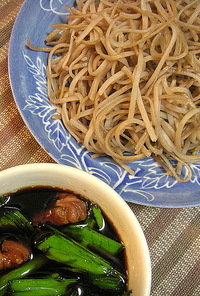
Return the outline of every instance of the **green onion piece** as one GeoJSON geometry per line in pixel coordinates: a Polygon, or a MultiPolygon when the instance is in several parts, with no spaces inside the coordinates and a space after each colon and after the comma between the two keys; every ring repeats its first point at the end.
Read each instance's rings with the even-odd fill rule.
{"type": "Polygon", "coordinates": [[[72,225],[67,225],[62,231],[62,232],[67,234],[84,246],[87,247],[93,251],[97,251],[99,253],[104,253],[104,252],[109,256],[114,256],[120,253],[123,249],[124,248],[122,244],[92,229],[85,225],[77,224],[70,224],[72,225]]]}
{"type": "Polygon", "coordinates": [[[124,276],[112,267],[109,262],[108,262],[98,255],[94,253],[77,242],[73,240],[67,238],[57,233],[49,236],[45,238],[40,242],[35,245],[40,250],[44,252],[45,256],[50,259],[65,264],[70,267],[74,268],[80,272],[87,273],[92,281],[94,277],[95,284],[98,286],[98,282],[96,279],[99,275],[102,279],[101,288],[106,289],[111,289],[115,286],[115,289],[120,289],[125,283],[124,276]],[[103,278],[105,279],[104,286],[103,283],[103,278]]]}
{"type": "Polygon", "coordinates": [[[92,211],[93,213],[98,226],[99,230],[103,228],[105,223],[104,220],[104,218],[102,214],[101,210],[98,205],[97,206],[96,204],[92,206],[92,211]]]}
{"type": "Polygon", "coordinates": [[[90,209],[88,215],[88,216],[84,222],[87,226],[93,229],[97,229],[100,230],[104,227],[105,223],[104,218],[102,214],[101,210],[97,204],[93,204],[90,209]]]}
{"type": "Polygon", "coordinates": [[[29,221],[18,209],[12,208],[7,208],[5,207],[4,209],[0,211],[0,228],[1,232],[12,230],[19,232],[30,234],[34,232],[35,231],[33,227],[29,221]]]}
{"type": "Polygon", "coordinates": [[[57,278],[57,279],[50,276],[49,278],[39,278],[41,279],[35,278],[32,279],[30,278],[14,280],[10,283],[9,287],[11,295],[20,296],[50,296],[65,295],[66,292],[68,287],[72,284],[76,283],[77,279],[67,279],[57,278]]]}

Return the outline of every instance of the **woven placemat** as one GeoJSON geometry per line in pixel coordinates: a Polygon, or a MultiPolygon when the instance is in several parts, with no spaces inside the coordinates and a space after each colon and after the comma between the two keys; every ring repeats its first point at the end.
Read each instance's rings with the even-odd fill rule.
{"type": "MultiPolygon", "coordinates": [[[[149,207],[128,203],[141,225],[147,240],[150,251],[152,266],[152,283],[151,296],[200,296],[200,256],[200,212],[199,207],[175,209],[170,209],[149,207]]],[[[10,86],[8,74],[8,52],[10,35],[17,14],[23,2],[22,0],[1,0],[0,3],[0,103],[0,170],[2,170],[16,165],[28,163],[47,162],[51,163],[55,162],[37,142],[24,123],[20,115],[15,103],[10,86]]],[[[31,0],[35,2],[40,0],[31,0]]]]}

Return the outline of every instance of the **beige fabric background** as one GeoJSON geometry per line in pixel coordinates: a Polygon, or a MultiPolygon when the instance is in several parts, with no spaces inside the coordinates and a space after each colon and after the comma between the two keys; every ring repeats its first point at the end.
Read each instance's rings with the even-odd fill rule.
{"type": "MultiPolygon", "coordinates": [[[[150,250],[152,265],[152,285],[151,296],[196,296],[200,295],[200,216],[199,207],[178,209],[168,209],[147,207],[128,203],[140,222],[145,234],[150,250]]],[[[42,162],[55,162],[40,146],[36,141],[25,125],[21,117],[15,104],[9,82],[8,71],[8,52],[10,35],[15,19],[20,8],[24,0],[0,0],[0,170],[2,170],[20,164],[42,162]]],[[[40,0],[31,0],[35,2],[40,0]]]]}

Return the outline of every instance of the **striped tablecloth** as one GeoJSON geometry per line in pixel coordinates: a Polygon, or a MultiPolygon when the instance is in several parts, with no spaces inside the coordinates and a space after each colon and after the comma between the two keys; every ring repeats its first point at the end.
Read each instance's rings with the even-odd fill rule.
{"type": "MultiPolygon", "coordinates": [[[[198,207],[172,209],[148,207],[128,203],[140,222],[146,237],[149,246],[152,264],[152,283],[151,296],[166,296],[170,295],[185,296],[200,295],[200,213],[198,207]]],[[[0,3],[0,170],[2,170],[16,165],[28,163],[45,162],[53,163],[54,161],[40,146],[36,141],[25,125],[19,113],[14,101],[9,82],[8,71],[8,52],[10,35],[15,19],[20,8],[24,0],[1,0],[0,3]]]]}

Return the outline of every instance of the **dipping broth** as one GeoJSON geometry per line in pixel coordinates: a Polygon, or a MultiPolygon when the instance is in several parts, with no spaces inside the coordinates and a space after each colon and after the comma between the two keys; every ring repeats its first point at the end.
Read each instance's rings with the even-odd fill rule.
{"type": "MultiPolygon", "coordinates": [[[[70,191],[65,191],[58,188],[40,186],[38,187],[26,188],[10,194],[4,195],[1,200],[0,217],[0,223],[6,211],[12,210],[16,210],[23,214],[30,224],[30,228],[25,226],[21,223],[22,228],[15,225],[1,225],[0,242],[2,247],[4,240],[13,240],[26,245],[30,251],[29,256],[19,265],[8,268],[4,266],[0,272],[0,295],[14,295],[14,288],[20,291],[21,286],[16,283],[15,278],[9,282],[5,289],[3,281],[7,275],[22,267],[29,263],[42,254],[46,261],[40,267],[35,269],[26,276],[22,276],[21,283],[24,280],[31,280],[39,285],[42,278],[45,285],[47,279],[51,277],[58,282],[64,284],[66,280],[73,280],[67,284],[63,294],[58,291],[45,295],[97,295],[131,295],[127,290],[127,278],[125,250],[115,228],[99,207],[83,197],[70,191]],[[80,256],[72,257],[75,255],[69,254],[65,259],[65,251],[62,256],[62,247],[66,243],[66,249],[79,254],[80,248],[80,256]],[[63,212],[67,213],[67,222],[62,223],[62,218],[55,218],[56,215],[63,216],[63,212]],[[81,264],[82,252],[86,255],[81,264]],[[58,254],[51,255],[58,249],[58,254]],[[72,260],[76,263],[73,266],[72,260]],[[70,209],[73,214],[70,214],[70,209]]],[[[39,295],[40,290],[35,290],[35,295],[39,295]]],[[[4,256],[3,251],[0,252],[4,256]]]]}

